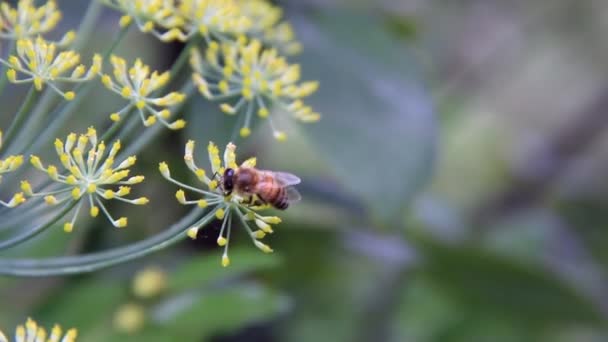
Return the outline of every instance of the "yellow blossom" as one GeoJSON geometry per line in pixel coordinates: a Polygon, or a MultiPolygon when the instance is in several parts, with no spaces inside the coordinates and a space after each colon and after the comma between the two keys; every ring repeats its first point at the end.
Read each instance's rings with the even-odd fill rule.
{"type": "Polygon", "coordinates": [[[166,42],[176,40],[184,40],[182,32],[178,29],[183,23],[183,19],[177,13],[175,1],[171,0],[102,0],[102,2],[112,8],[124,13],[120,20],[120,25],[124,27],[134,22],[140,31],[150,33],[162,41],[166,42]]]}
{"type": "MultiPolygon", "coordinates": [[[[230,264],[228,253],[233,218],[237,218],[248,234],[256,247],[266,253],[273,252],[269,246],[260,242],[266,235],[273,232],[271,225],[281,223],[280,217],[272,216],[264,216],[258,212],[270,207],[262,204],[255,194],[242,193],[237,191],[226,191],[223,187],[224,172],[229,169],[254,167],[256,163],[256,158],[249,158],[239,166],[236,162],[236,146],[230,142],[226,147],[222,157],[217,146],[212,141],[208,144],[207,149],[211,166],[211,178],[207,176],[208,173],[199,168],[193,158],[195,146],[195,141],[188,141],[185,148],[184,160],[188,168],[205,186],[204,188],[193,187],[172,178],[168,165],[163,162],[159,165],[159,169],[164,178],[177,185],[181,188],[175,195],[180,204],[197,206],[209,209],[208,213],[222,222],[217,242],[219,246],[224,248],[221,264],[225,267],[230,264]],[[198,199],[187,199],[184,189],[193,192],[202,197],[198,199]],[[259,229],[254,230],[250,224],[252,220],[259,229]],[[205,205],[200,205],[202,200],[205,205]]],[[[208,222],[207,215],[189,227],[186,233],[190,238],[195,239],[199,230],[208,222]]],[[[294,180],[292,184],[297,184],[300,180],[291,174],[294,180]]]]}
{"type": "MultiPolygon", "coordinates": [[[[25,324],[19,325],[16,327],[14,335],[15,339],[15,342],[27,341],[38,342],[75,342],[78,334],[76,329],[69,329],[64,333],[62,329],[59,325],[55,325],[49,332],[43,327],[38,325],[35,321],[30,318],[28,318],[25,324]]],[[[7,342],[9,341],[5,334],[0,331],[0,342],[7,342]]]]}
{"type": "Polygon", "coordinates": [[[252,24],[248,31],[249,35],[261,41],[266,45],[277,48],[283,53],[290,55],[296,54],[301,51],[301,45],[296,39],[292,26],[287,21],[282,21],[283,17],[283,12],[281,8],[272,4],[269,0],[237,0],[237,3],[241,10],[241,13],[249,19],[252,24]]]}
{"type": "Polygon", "coordinates": [[[130,334],[134,333],[140,330],[143,326],[145,322],[145,311],[143,307],[137,304],[129,303],[119,308],[114,317],[114,327],[118,332],[130,334]]]}
{"type": "Polygon", "coordinates": [[[111,56],[110,61],[113,67],[113,77],[107,74],[103,74],[101,79],[105,87],[129,101],[127,105],[110,116],[113,121],[118,121],[133,109],[137,110],[145,126],[153,125],[157,120],[170,129],[182,129],[185,125],[185,121],[180,119],[172,122],[166,120],[172,115],[168,108],[178,104],[185,100],[185,95],[178,92],[171,92],[163,96],[156,96],[154,92],[164,87],[170,81],[170,72],[160,73],[156,71],[151,72],[150,67],[146,65],[139,59],[136,60],[132,67],[128,68],[126,61],[118,56],[111,56]]]}
{"type": "MultiPolygon", "coordinates": [[[[13,40],[33,38],[40,35],[48,32],[55,28],[62,15],[56,5],[56,1],[52,0],[47,1],[42,5],[37,7],[34,0],[19,0],[16,7],[12,7],[8,2],[3,1],[0,5],[0,38],[13,40]]],[[[73,40],[75,35],[73,31],[69,31],[61,41],[59,45],[65,45],[69,43],[73,40]]]]}
{"type": "Polygon", "coordinates": [[[270,107],[276,107],[278,113],[288,113],[296,119],[306,123],[319,121],[320,115],[310,107],[303,104],[302,99],[314,93],[318,87],[318,82],[300,82],[300,66],[296,64],[289,64],[285,58],[280,56],[277,49],[264,49],[259,39],[246,43],[241,40],[237,42],[227,42],[220,44],[210,44],[204,57],[197,50],[193,51],[191,58],[191,64],[194,70],[193,80],[202,95],[211,100],[224,100],[235,98],[235,103],[223,103],[219,106],[225,113],[233,115],[241,112],[245,115],[243,127],[239,130],[242,137],[250,136],[253,117],[257,114],[261,118],[268,118],[274,137],[278,140],[283,140],[287,137],[284,132],[277,129],[270,112],[270,107]]]}
{"type": "Polygon", "coordinates": [[[18,84],[25,83],[33,83],[35,87],[39,92],[43,87],[46,84],[59,94],[68,100],[72,100],[75,95],[72,91],[63,92],[56,83],[59,82],[78,83],[88,81],[95,77],[101,68],[102,60],[100,55],[94,55],[91,67],[87,69],[83,64],[80,64],[80,55],[73,51],[66,51],[58,52],[56,44],[45,40],[40,36],[35,39],[21,39],[17,41],[17,54],[9,56],[8,60],[0,59],[0,62],[8,67],[7,74],[10,82],[18,84]],[[17,73],[23,74],[22,78],[17,78],[17,73]]]}
{"type": "Polygon", "coordinates": [[[129,168],[134,164],[136,160],[134,156],[128,157],[117,163],[115,159],[121,147],[120,141],[115,141],[108,152],[104,141],[98,142],[95,128],[89,128],[86,134],[77,135],[73,133],[69,134],[64,141],[57,139],[54,145],[61,165],[66,172],[60,173],[57,167],[53,165],[44,166],[39,157],[31,156],[31,164],[37,169],[46,173],[53,180],[62,186],[57,190],[40,192],[33,192],[29,184],[22,185],[22,190],[30,196],[43,197],[48,204],[54,205],[70,201],[78,202],[72,219],[64,225],[64,231],[71,232],[82,205],[86,202],[89,207],[89,212],[92,217],[96,217],[100,209],[115,227],[121,228],[127,226],[127,218],[123,217],[117,219],[113,218],[105,206],[104,201],[115,199],[119,201],[137,205],[143,205],[148,203],[148,199],[144,197],[129,199],[125,197],[131,192],[130,186],[143,182],[143,176],[129,176],[130,172],[129,168]],[[118,186],[118,191],[107,188],[111,186],[118,186]]]}
{"type": "Polygon", "coordinates": [[[209,42],[214,39],[224,39],[228,36],[233,36],[247,32],[251,25],[251,20],[241,13],[240,8],[234,0],[182,0],[177,8],[178,13],[183,20],[183,24],[181,27],[183,34],[181,39],[186,40],[198,34],[202,36],[209,42]]]}
{"type": "Polygon", "coordinates": [[[145,299],[155,297],[162,293],[165,289],[167,285],[167,275],[165,271],[158,267],[150,266],[136,273],[132,286],[133,292],[137,297],[145,299]]]}

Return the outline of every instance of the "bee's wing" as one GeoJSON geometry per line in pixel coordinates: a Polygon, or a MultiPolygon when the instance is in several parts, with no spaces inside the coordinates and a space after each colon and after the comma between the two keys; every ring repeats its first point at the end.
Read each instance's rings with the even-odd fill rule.
{"type": "Polygon", "coordinates": [[[286,187],[299,184],[302,180],[300,178],[290,173],[284,172],[282,172],[268,171],[271,172],[277,182],[286,187]]]}
{"type": "Polygon", "coordinates": [[[301,195],[296,188],[292,186],[289,186],[285,188],[288,202],[290,203],[294,203],[300,201],[302,197],[301,196],[301,195]]]}

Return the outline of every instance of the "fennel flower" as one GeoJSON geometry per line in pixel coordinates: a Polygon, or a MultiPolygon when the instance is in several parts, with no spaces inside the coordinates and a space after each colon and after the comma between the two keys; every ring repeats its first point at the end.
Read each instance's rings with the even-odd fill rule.
{"type": "MultiPolygon", "coordinates": [[[[29,317],[24,325],[18,325],[15,330],[14,341],[19,342],[72,342],[76,341],[77,335],[77,330],[73,328],[68,330],[64,336],[62,329],[59,325],[55,325],[51,330],[49,335],[44,327],[38,325],[35,321],[30,318],[29,317]]],[[[0,342],[9,342],[9,339],[0,330],[0,342]]]]}
{"type": "Polygon", "coordinates": [[[64,51],[57,53],[57,44],[45,40],[40,36],[35,39],[22,39],[17,41],[17,55],[11,55],[7,61],[0,59],[0,62],[4,64],[8,67],[7,76],[10,82],[18,84],[25,83],[33,83],[37,91],[42,90],[44,84],[48,85],[56,92],[68,100],[73,100],[76,94],[72,91],[63,92],[57,85],[56,82],[65,82],[78,83],[88,81],[95,77],[101,68],[102,60],[101,56],[96,54],[93,58],[92,66],[87,70],[84,65],[80,63],[80,55],[73,51],[64,51]],[[24,78],[17,78],[18,73],[24,74],[24,78]]]}
{"type": "Polygon", "coordinates": [[[239,6],[243,15],[250,19],[252,24],[248,31],[249,35],[261,41],[266,45],[276,48],[283,53],[290,55],[298,54],[302,49],[301,45],[296,39],[292,26],[287,21],[282,21],[283,17],[283,12],[281,8],[266,0],[236,0],[239,6]]]}
{"type": "Polygon", "coordinates": [[[201,94],[211,100],[220,100],[234,98],[238,99],[232,104],[225,102],[219,106],[224,113],[231,115],[243,112],[245,116],[243,125],[240,129],[240,136],[245,137],[250,135],[252,122],[255,113],[261,118],[268,118],[275,138],[280,141],[286,139],[286,134],[277,129],[271,117],[269,107],[273,105],[278,107],[282,111],[290,114],[297,120],[308,123],[320,120],[320,114],[313,111],[311,107],[304,105],[302,99],[314,93],[318,88],[318,82],[312,81],[300,83],[300,66],[296,64],[291,65],[274,49],[264,50],[259,40],[253,40],[248,43],[240,41],[220,44],[213,42],[209,45],[204,58],[198,51],[194,50],[191,57],[191,64],[194,70],[193,80],[201,94]]]}
{"type": "MultiPolygon", "coordinates": [[[[19,0],[16,7],[12,7],[8,2],[3,1],[0,5],[0,38],[12,40],[29,39],[48,32],[55,28],[62,16],[54,0],[50,0],[36,8],[34,0],[19,0]]],[[[68,31],[61,40],[59,44],[63,46],[72,42],[75,37],[74,31],[68,31]]]]}
{"type": "Polygon", "coordinates": [[[183,21],[177,14],[175,3],[173,0],[101,0],[104,4],[117,10],[125,14],[120,18],[120,26],[125,27],[129,25],[134,21],[140,31],[146,33],[150,33],[163,42],[167,42],[179,39],[183,40],[182,32],[177,28],[182,25],[183,21]]]}
{"type": "Polygon", "coordinates": [[[66,170],[65,174],[60,173],[57,167],[53,165],[44,166],[38,156],[31,156],[30,161],[35,168],[46,173],[50,179],[56,182],[59,186],[57,190],[42,192],[34,192],[30,184],[26,181],[21,182],[21,189],[28,196],[43,197],[47,204],[54,205],[74,200],[76,208],[72,219],[64,224],[64,231],[71,232],[79,212],[86,201],[88,203],[90,216],[97,217],[100,209],[115,227],[121,228],[127,226],[127,217],[114,219],[105,206],[103,200],[116,200],[136,205],[144,205],[149,202],[147,198],[143,197],[132,199],[125,198],[131,193],[131,185],[140,183],[144,180],[144,176],[135,176],[129,177],[130,169],[136,162],[136,156],[130,156],[118,163],[115,162],[115,158],[121,147],[120,140],[115,141],[107,155],[104,141],[98,142],[95,128],[89,128],[87,133],[79,136],[73,133],[69,134],[64,142],[59,139],[55,140],[55,148],[62,166],[66,170]],[[118,189],[110,189],[109,186],[118,186],[118,189]]]}
{"type": "Polygon", "coordinates": [[[251,21],[241,13],[239,5],[233,0],[182,0],[177,8],[178,13],[183,20],[181,40],[187,40],[200,33],[208,43],[215,39],[223,39],[245,33],[251,27],[251,21]]]}
{"type": "Polygon", "coordinates": [[[155,71],[150,74],[150,67],[146,65],[139,59],[136,60],[133,66],[127,69],[127,64],[125,60],[116,56],[111,56],[110,60],[113,67],[113,74],[114,78],[107,74],[102,75],[101,80],[105,87],[129,101],[127,105],[120,110],[110,115],[111,120],[116,121],[121,120],[121,116],[125,115],[130,112],[133,108],[137,109],[143,123],[146,127],[153,125],[158,121],[170,129],[180,129],[184,127],[186,122],[180,119],[172,122],[168,121],[172,114],[168,108],[184,101],[186,97],[184,94],[177,92],[171,92],[163,96],[156,96],[154,92],[164,87],[170,79],[170,75],[169,71],[162,73],[155,71]]]}
{"type": "MultiPolygon", "coordinates": [[[[247,232],[255,246],[265,253],[273,252],[270,246],[260,241],[268,234],[274,233],[271,224],[278,224],[282,220],[276,216],[263,216],[258,212],[271,208],[267,205],[251,206],[249,200],[240,196],[236,192],[226,195],[222,189],[215,175],[221,175],[227,167],[237,169],[236,158],[236,146],[231,143],[227,145],[223,157],[223,165],[217,146],[211,141],[208,146],[208,152],[211,165],[211,172],[210,177],[204,170],[196,165],[193,156],[195,144],[193,140],[186,143],[184,159],[187,166],[203,184],[203,188],[195,187],[185,184],[172,178],[168,165],[164,162],[159,164],[159,169],[163,177],[182,188],[176,192],[176,198],[180,204],[196,206],[203,208],[210,208],[216,218],[222,222],[217,242],[224,250],[221,262],[224,267],[230,264],[228,250],[232,227],[232,221],[235,216],[247,232]],[[195,199],[187,199],[183,189],[196,193],[201,198],[195,199]],[[256,227],[255,231],[252,227],[256,227]]],[[[199,231],[206,222],[205,217],[194,224],[188,229],[187,234],[190,238],[195,239],[199,231]]],[[[256,158],[250,158],[241,164],[241,167],[255,168],[256,158]]]]}

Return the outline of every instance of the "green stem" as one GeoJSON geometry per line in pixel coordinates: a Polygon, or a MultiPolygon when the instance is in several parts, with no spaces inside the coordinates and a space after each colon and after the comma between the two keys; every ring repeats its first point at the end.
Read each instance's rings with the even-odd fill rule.
{"type": "Polygon", "coordinates": [[[78,29],[78,33],[75,41],[72,46],[73,49],[77,51],[82,49],[85,46],[92,34],[95,29],[103,7],[101,1],[95,0],[91,0],[83,18],[78,29]]]}
{"type": "MultiPolygon", "coordinates": [[[[8,82],[8,78],[5,70],[2,68],[0,72],[1,72],[0,79],[0,94],[2,94],[8,82]]],[[[13,41],[11,41],[11,47],[8,53],[6,60],[15,52],[16,48],[16,43],[13,41]]]]}
{"type": "Polygon", "coordinates": [[[78,202],[74,201],[71,201],[65,205],[60,212],[59,212],[49,220],[44,223],[42,223],[35,227],[18,235],[8,239],[0,241],[0,250],[4,250],[24,242],[34,237],[40,233],[47,229],[53,225],[68,213],[74,206],[78,202]]]}
{"type": "Polygon", "coordinates": [[[34,105],[40,94],[33,85],[32,85],[26,97],[19,110],[15,116],[3,139],[9,144],[7,145],[11,147],[10,150],[14,150],[13,146],[15,146],[12,141],[16,134],[22,127],[33,105],[34,105]]]}
{"type": "Polygon", "coordinates": [[[113,122],[113,123],[104,133],[99,139],[99,141],[109,141],[116,133],[123,124],[125,120],[119,120],[121,121],[113,122]]]}
{"type": "Polygon", "coordinates": [[[25,223],[30,222],[32,217],[39,217],[55,211],[53,207],[50,206],[42,201],[29,200],[25,203],[12,210],[0,213],[0,217],[2,217],[2,224],[0,227],[0,232],[8,231],[9,230],[22,227],[25,223]]]}
{"type": "MultiPolygon", "coordinates": [[[[173,225],[165,231],[140,242],[127,246],[118,248],[108,251],[79,256],[69,257],[62,257],[46,259],[26,259],[4,260],[0,259],[0,274],[7,275],[36,277],[41,276],[64,275],[91,272],[141,257],[168,247],[186,238],[185,232],[190,228],[190,224],[202,213],[202,209],[194,209],[192,212],[173,225]]],[[[216,216],[212,210],[204,218],[204,223],[211,221],[216,216]]]]}
{"type": "Polygon", "coordinates": [[[183,49],[171,68],[170,73],[173,80],[177,79],[178,75],[187,63],[190,56],[190,52],[193,48],[197,46],[200,41],[200,37],[196,36],[189,41],[183,49]]]}

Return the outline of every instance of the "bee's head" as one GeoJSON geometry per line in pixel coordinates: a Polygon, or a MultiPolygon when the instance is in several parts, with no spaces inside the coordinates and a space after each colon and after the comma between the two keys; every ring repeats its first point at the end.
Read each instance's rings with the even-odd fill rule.
{"type": "Polygon", "coordinates": [[[222,187],[224,191],[228,193],[232,192],[232,191],[234,187],[234,180],[233,182],[234,174],[234,169],[230,168],[227,168],[224,172],[223,176],[222,177],[222,187]]]}

